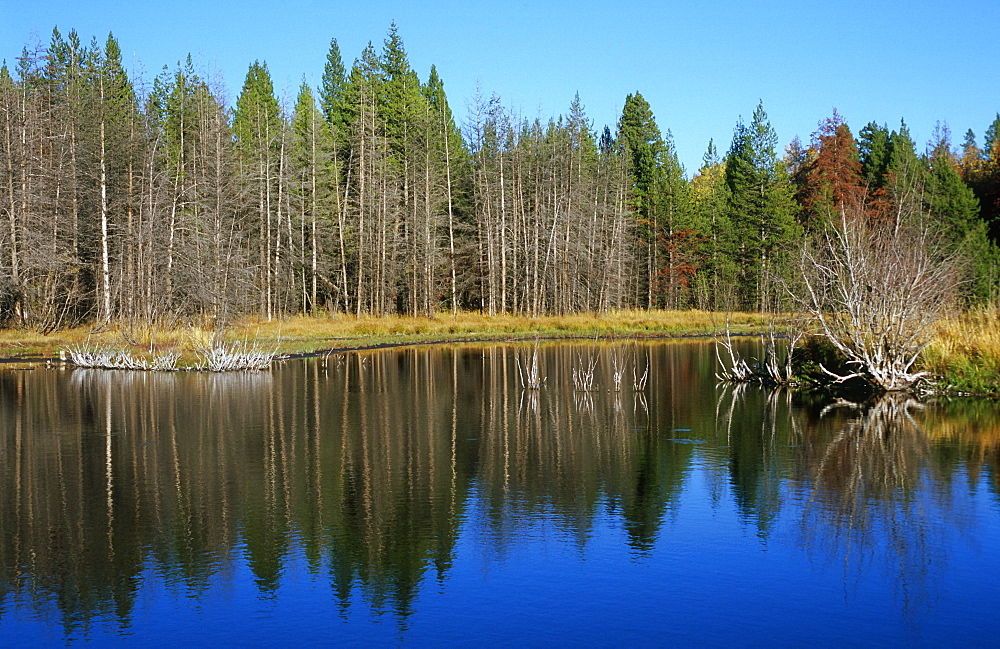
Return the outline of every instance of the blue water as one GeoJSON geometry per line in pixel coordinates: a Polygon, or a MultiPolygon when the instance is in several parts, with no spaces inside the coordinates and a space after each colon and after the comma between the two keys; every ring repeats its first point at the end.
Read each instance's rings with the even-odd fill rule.
{"type": "MultiPolygon", "coordinates": [[[[0,590],[0,643],[13,646],[104,645],[270,646],[291,644],[353,646],[997,646],[1000,633],[999,413],[992,404],[927,403],[903,407],[913,422],[822,412],[822,404],[714,386],[701,345],[650,345],[655,379],[644,398],[604,391],[582,397],[552,384],[526,399],[503,360],[509,350],[460,349],[381,352],[361,364],[287,363],[266,378],[231,380],[190,375],[129,379],[113,374],[0,376],[3,586],[0,590]],[[73,394],[81,406],[56,405],[73,394]]],[[[549,377],[564,376],[575,354],[546,348],[549,377]]]]}

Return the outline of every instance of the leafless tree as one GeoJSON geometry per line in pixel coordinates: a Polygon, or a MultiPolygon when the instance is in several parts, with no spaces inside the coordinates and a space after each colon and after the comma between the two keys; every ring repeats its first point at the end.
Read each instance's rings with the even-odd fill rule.
{"type": "Polygon", "coordinates": [[[855,371],[843,375],[825,370],[838,381],[860,376],[886,391],[907,390],[927,373],[912,369],[920,353],[933,339],[936,325],[955,308],[961,265],[957,258],[941,253],[930,230],[917,214],[904,214],[888,219],[870,219],[860,207],[841,211],[840,218],[824,231],[815,243],[803,247],[801,258],[802,287],[797,296],[808,314],[814,318],[822,334],[844,355],[855,371]]]}

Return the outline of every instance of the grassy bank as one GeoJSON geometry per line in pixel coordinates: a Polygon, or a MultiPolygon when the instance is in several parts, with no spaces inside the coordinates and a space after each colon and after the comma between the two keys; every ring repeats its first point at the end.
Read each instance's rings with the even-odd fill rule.
{"type": "Polygon", "coordinates": [[[251,340],[285,354],[293,354],[384,345],[463,340],[500,340],[538,337],[545,338],[599,337],[606,338],[635,338],[661,336],[710,335],[725,329],[727,318],[734,333],[755,333],[766,328],[764,317],[757,314],[723,314],[699,311],[622,311],[602,315],[586,314],[532,318],[524,316],[485,316],[478,313],[442,314],[435,317],[411,317],[397,316],[380,318],[363,316],[299,317],[270,321],[244,319],[219,332],[198,324],[173,327],[115,325],[101,328],[85,327],[46,334],[25,330],[0,330],[0,358],[56,358],[60,350],[78,346],[112,346],[140,353],[171,348],[194,350],[217,340],[230,341],[251,340]]]}
{"type": "Polygon", "coordinates": [[[943,323],[935,342],[926,349],[922,357],[922,367],[935,375],[942,387],[979,394],[1000,394],[1000,311],[994,308],[970,311],[943,323]]]}

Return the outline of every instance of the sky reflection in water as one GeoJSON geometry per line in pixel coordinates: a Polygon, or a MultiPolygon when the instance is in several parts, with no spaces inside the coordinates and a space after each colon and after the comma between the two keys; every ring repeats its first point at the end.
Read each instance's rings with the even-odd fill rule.
{"type": "Polygon", "coordinates": [[[168,374],[83,371],[0,372],[0,626],[3,637],[37,645],[126,639],[137,644],[266,644],[309,641],[343,644],[716,645],[993,644],[1000,633],[1000,551],[1000,418],[995,404],[884,401],[859,411],[785,393],[715,386],[709,342],[541,347],[546,388],[524,392],[515,378],[518,348],[505,346],[406,349],[288,362],[265,374],[168,374]],[[592,355],[597,359],[597,391],[573,391],[571,370],[592,355]],[[650,364],[650,383],[641,394],[632,389],[630,367],[650,364]],[[610,390],[612,358],[627,368],[621,391],[610,390]]]}

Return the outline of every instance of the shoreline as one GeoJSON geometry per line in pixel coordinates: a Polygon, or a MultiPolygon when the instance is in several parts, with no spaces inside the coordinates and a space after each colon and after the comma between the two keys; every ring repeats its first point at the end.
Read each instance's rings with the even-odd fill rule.
{"type": "MultiPolygon", "coordinates": [[[[540,335],[519,334],[515,335],[495,334],[484,334],[480,336],[449,337],[375,342],[371,344],[362,344],[363,337],[352,337],[343,339],[346,344],[307,350],[298,350],[294,348],[280,355],[280,359],[290,359],[311,358],[341,353],[436,345],[477,344],[513,344],[536,341],[545,342],[576,341],[596,341],[606,343],[621,341],[671,340],[676,339],[711,339],[717,337],[717,333],[664,333],[623,334],[603,337],[598,333],[592,335],[578,334],[556,335],[552,334],[540,335]]],[[[72,366],[72,361],[60,361],[58,354],[50,355],[16,356],[0,352],[0,365],[15,364],[64,363],[72,366]]],[[[760,332],[730,332],[733,338],[750,338],[758,336],[760,332]]],[[[263,337],[259,342],[271,340],[263,337]]]]}
{"type": "Polygon", "coordinates": [[[719,313],[692,310],[688,311],[625,311],[608,313],[534,317],[505,315],[487,316],[476,313],[438,314],[434,317],[394,316],[379,317],[342,315],[326,316],[301,316],[270,321],[246,318],[222,325],[208,321],[164,328],[153,325],[130,325],[126,323],[95,324],[44,334],[28,330],[0,329],[0,362],[18,362],[56,360],[59,352],[70,348],[103,346],[149,352],[170,348],[192,351],[220,342],[245,341],[276,348],[282,355],[303,354],[390,345],[542,339],[636,339],[719,335],[729,326],[746,336],[766,332],[771,321],[759,314],[739,313],[719,313]]]}
{"type": "MultiPolygon", "coordinates": [[[[748,338],[787,328],[789,315],[660,310],[531,317],[506,315],[490,316],[474,313],[374,317],[343,315],[293,317],[269,322],[246,317],[222,327],[211,322],[191,323],[170,328],[122,323],[86,326],[44,334],[29,330],[0,329],[0,369],[29,369],[40,364],[60,364],[59,351],[84,348],[120,349],[144,357],[171,350],[180,353],[189,365],[199,352],[218,344],[242,343],[268,348],[281,358],[306,358],[343,353],[416,346],[466,344],[516,344],[534,341],[628,341],[713,339],[725,335],[727,328],[733,337],[748,338]]],[[[1000,345],[997,316],[991,312],[972,312],[942,324],[936,340],[924,353],[921,363],[935,377],[935,395],[1000,399],[1000,345]]]]}

